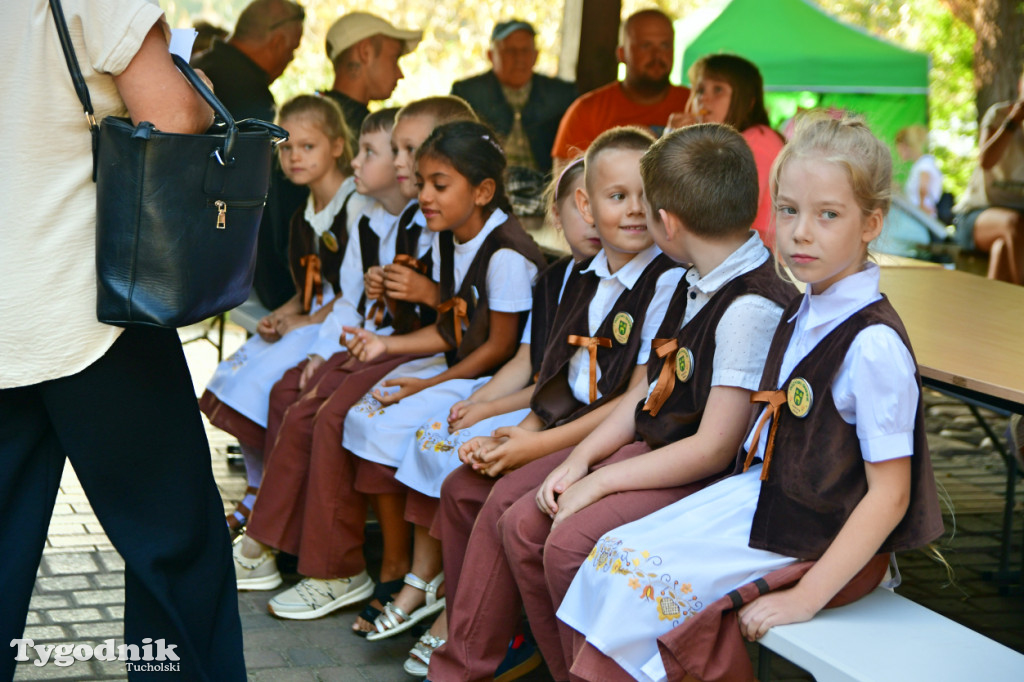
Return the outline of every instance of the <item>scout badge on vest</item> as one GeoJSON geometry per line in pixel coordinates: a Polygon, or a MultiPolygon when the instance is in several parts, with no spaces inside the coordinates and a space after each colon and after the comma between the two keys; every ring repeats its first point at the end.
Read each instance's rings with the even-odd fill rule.
{"type": "Polygon", "coordinates": [[[627,343],[630,335],[633,324],[633,318],[627,312],[618,312],[613,319],[613,335],[616,341],[621,344],[627,343]]]}
{"type": "Polygon", "coordinates": [[[688,348],[684,347],[678,349],[676,355],[675,372],[679,381],[686,382],[692,375],[693,365],[694,361],[692,352],[688,348]]]}
{"type": "Polygon", "coordinates": [[[808,382],[805,379],[797,377],[790,381],[787,392],[787,404],[792,414],[798,418],[802,418],[806,416],[811,408],[813,401],[813,392],[808,382]]]}
{"type": "Polygon", "coordinates": [[[321,239],[328,250],[336,253],[339,249],[339,244],[334,234],[329,230],[321,234],[321,239]]]}

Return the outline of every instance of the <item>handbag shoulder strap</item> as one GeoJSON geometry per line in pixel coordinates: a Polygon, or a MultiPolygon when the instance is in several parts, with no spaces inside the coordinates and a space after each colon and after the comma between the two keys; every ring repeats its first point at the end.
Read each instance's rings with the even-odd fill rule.
{"type": "Polygon", "coordinates": [[[93,180],[96,181],[96,165],[98,149],[99,128],[96,122],[90,96],[73,47],[60,0],[48,0],[51,9],[64,56],[77,95],[82,105],[92,138],[93,166],[93,180]]]}

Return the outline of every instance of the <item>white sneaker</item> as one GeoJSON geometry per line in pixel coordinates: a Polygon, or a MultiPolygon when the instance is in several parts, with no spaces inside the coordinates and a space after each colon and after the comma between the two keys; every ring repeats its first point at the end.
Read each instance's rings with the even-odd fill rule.
{"type": "Polygon", "coordinates": [[[305,578],[294,586],[275,596],[268,602],[268,610],[275,616],[287,619],[306,620],[319,618],[341,608],[358,602],[371,596],[375,585],[365,570],[359,574],[350,578],[328,579],[305,578]]]}
{"type": "Polygon", "coordinates": [[[242,541],[234,544],[232,550],[237,588],[240,591],[258,591],[275,589],[281,584],[282,580],[277,568],[273,553],[269,549],[264,549],[261,555],[254,559],[243,556],[241,552],[242,541]]]}

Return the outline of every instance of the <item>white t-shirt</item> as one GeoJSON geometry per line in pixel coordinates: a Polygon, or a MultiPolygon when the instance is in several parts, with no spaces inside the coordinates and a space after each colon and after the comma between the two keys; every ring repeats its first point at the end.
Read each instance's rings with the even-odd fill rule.
{"type": "MultiPolygon", "coordinates": [[[[362,212],[357,214],[350,229],[348,241],[341,266],[340,279],[342,291],[332,310],[320,325],[317,339],[309,350],[309,354],[316,354],[325,359],[343,350],[340,341],[344,326],[359,326],[364,324],[364,316],[374,301],[366,301],[364,310],[359,310],[359,302],[364,292],[364,286],[361,241],[358,225],[364,216],[368,218],[370,229],[379,237],[378,263],[385,264],[393,262],[395,255],[395,233],[399,216],[388,213],[377,201],[370,199],[362,212]]],[[[369,330],[384,334],[390,333],[390,329],[377,329],[369,319],[366,326],[369,330]]]]}
{"type": "MultiPolygon", "coordinates": [[[[886,325],[871,325],[857,334],[843,359],[832,385],[832,396],[838,412],[846,424],[855,424],[863,459],[871,463],[913,455],[913,438],[919,392],[915,378],[916,366],[907,347],[892,328],[886,325]]],[[[859,272],[839,280],[820,295],[812,295],[807,288],[800,307],[791,320],[796,319],[794,331],[784,355],[777,383],[786,380],[797,364],[811,352],[822,339],[857,311],[880,299],[879,284],[880,271],[877,265],[869,264],[859,272]]],[[[769,429],[763,428],[759,439],[757,455],[763,454],[769,429]]],[[[753,430],[744,445],[750,451],[753,430]]]]}
{"type": "MultiPolygon", "coordinates": [[[[78,373],[100,358],[119,335],[120,329],[97,322],[95,251],[96,191],[92,179],[91,137],[67,67],[47,0],[5,1],[0,29],[0,56],[5,67],[0,71],[0,118],[11,132],[0,149],[0,194],[4,203],[4,215],[0,223],[0,388],[23,386],[78,373]]],[[[123,72],[139,49],[149,30],[163,15],[156,3],[143,0],[65,0],[62,4],[72,41],[98,121],[106,116],[127,114],[112,77],[123,72]]]]}
{"type": "MultiPolygon", "coordinates": [[[[533,316],[532,308],[519,343],[524,344],[531,344],[533,316]]],[[[560,302],[567,282],[570,275],[575,264],[571,259],[566,265],[563,274],[562,281],[557,300],[560,302]]]]}
{"type": "Polygon", "coordinates": [[[924,199],[924,208],[927,213],[934,216],[936,212],[936,206],[942,194],[943,184],[943,176],[937,165],[935,157],[930,154],[923,154],[912,165],[905,187],[905,194],[912,204],[917,206],[920,196],[922,173],[928,173],[927,193],[924,199]]]}
{"type": "MultiPolygon", "coordinates": [[[[731,386],[753,391],[758,389],[772,338],[780,320],[783,307],[759,295],[750,294],[736,298],[724,312],[715,331],[715,350],[711,386],[731,386]]],[[[756,232],[752,232],[747,241],[710,272],[703,276],[693,267],[683,276],[688,298],[686,310],[680,329],[690,322],[727,283],[765,263],[771,255],[756,232]]],[[[656,380],[648,386],[648,399],[657,384],[656,380]]]]}
{"type": "MultiPolygon", "coordinates": [[[[487,279],[488,307],[492,311],[513,313],[530,310],[532,306],[532,283],[537,272],[537,266],[520,253],[508,248],[501,248],[493,254],[488,264],[487,279]]],[[[453,262],[455,291],[460,289],[464,277],[483,242],[489,234],[507,220],[507,214],[496,208],[488,218],[480,232],[472,239],[464,243],[455,243],[453,262]]],[[[432,250],[433,254],[433,281],[440,282],[440,234],[433,234],[432,250]]]]}
{"type": "MultiPolygon", "coordinates": [[[[588,307],[588,336],[594,336],[601,324],[613,311],[614,304],[626,289],[632,289],[646,268],[662,252],[655,244],[636,255],[614,273],[610,272],[605,250],[599,251],[585,272],[593,272],[600,280],[588,307]]],[[[670,268],[659,277],[654,294],[650,300],[641,331],[641,340],[636,361],[636,365],[645,365],[649,357],[651,342],[659,329],[672,296],[684,272],[683,268],[670,268]]],[[[570,358],[567,378],[574,397],[582,403],[590,404],[590,352],[581,346],[570,358]]],[[[595,375],[598,383],[602,375],[598,365],[595,375]]],[[[595,395],[600,399],[601,393],[598,388],[595,395]]]]}

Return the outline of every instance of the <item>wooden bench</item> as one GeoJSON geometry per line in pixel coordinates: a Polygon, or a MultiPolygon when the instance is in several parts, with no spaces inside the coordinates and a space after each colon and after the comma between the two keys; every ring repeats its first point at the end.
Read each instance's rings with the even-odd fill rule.
{"type": "Polygon", "coordinates": [[[758,677],[763,682],[769,679],[771,651],[812,674],[818,682],[846,681],[937,682],[1024,682],[1024,655],[1017,652],[887,589],[878,588],[862,599],[843,607],[821,611],[809,622],[773,627],[759,642],[758,677]]]}

